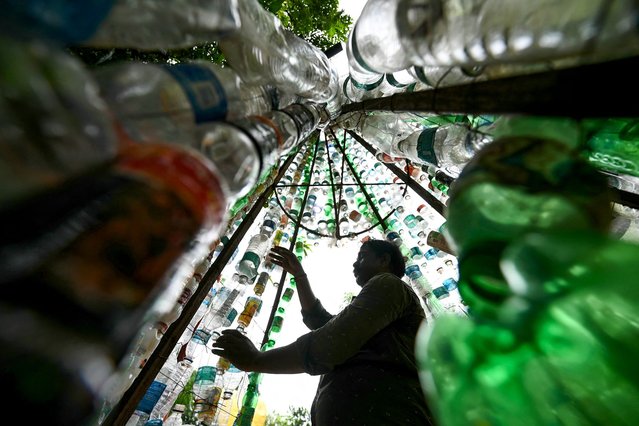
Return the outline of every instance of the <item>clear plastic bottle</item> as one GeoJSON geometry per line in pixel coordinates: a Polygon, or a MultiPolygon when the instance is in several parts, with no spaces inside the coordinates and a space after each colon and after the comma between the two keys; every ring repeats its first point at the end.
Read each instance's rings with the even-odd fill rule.
{"type": "Polygon", "coordinates": [[[240,275],[240,282],[244,282],[247,283],[253,280],[257,275],[257,270],[269,246],[270,238],[268,235],[262,233],[258,233],[249,240],[248,246],[241,260],[237,263],[236,268],[237,271],[240,275]]]}
{"type": "Polygon", "coordinates": [[[151,418],[163,419],[168,415],[170,410],[189,378],[193,370],[193,363],[186,359],[177,362],[173,353],[167,361],[167,363],[175,363],[174,369],[166,371],[162,370],[157,374],[159,379],[163,373],[171,375],[164,379],[166,387],[154,407],[151,413],[151,418]]]}
{"type": "Polygon", "coordinates": [[[347,77],[342,84],[342,95],[350,102],[357,102],[369,99],[376,98],[378,94],[378,91],[384,80],[384,75],[380,74],[376,74],[368,83],[361,83],[352,76],[347,77]]]}
{"type": "Polygon", "coordinates": [[[470,65],[511,62],[536,62],[589,53],[604,54],[617,51],[636,51],[636,22],[638,10],[634,1],[592,1],[570,0],[558,2],[514,2],[507,0],[474,1],[462,2],[443,0],[405,0],[396,22],[402,34],[403,44],[414,64],[435,66],[470,65]]]}
{"type": "Polygon", "coordinates": [[[368,115],[358,123],[358,133],[367,141],[383,152],[392,157],[396,157],[397,153],[395,147],[398,141],[407,137],[421,127],[417,123],[412,123],[406,120],[407,116],[399,113],[375,112],[368,115]]]}
{"type": "Polygon", "coordinates": [[[221,389],[216,386],[216,367],[208,365],[198,368],[193,386],[194,410],[198,423],[199,424],[211,425],[213,421],[221,393],[221,389]]]}
{"type": "Polygon", "coordinates": [[[299,69],[296,76],[297,84],[297,90],[293,92],[305,99],[316,102],[325,102],[333,98],[339,90],[337,76],[332,70],[331,65],[326,55],[316,47],[292,33],[291,31],[285,31],[284,34],[288,49],[294,59],[290,62],[296,64],[299,69]]]}
{"type": "Polygon", "coordinates": [[[191,338],[195,330],[197,325],[200,321],[206,314],[210,308],[210,304],[214,296],[210,291],[198,308],[195,314],[191,319],[186,329],[180,339],[179,344],[184,344],[188,342],[191,338]]]}
{"type": "Polygon", "coordinates": [[[149,386],[136,408],[132,416],[126,424],[130,426],[137,425],[143,425],[150,417],[151,413],[170,382],[172,377],[176,375],[177,363],[173,362],[166,362],[154,380],[149,386]]]}
{"type": "MultiPolygon", "coordinates": [[[[195,0],[179,0],[165,3],[143,0],[115,0],[110,12],[98,27],[97,32],[84,42],[88,45],[99,47],[129,47],[153,50],[192,46],[196,44],[217,40],[229,33],[239,29],[238,0],[219,0],[208,2],[202,2],[195,0]]],[[[75,26],[78,21],[66,23],[71,27],[75,26]]]]}
{"type": "Polygon", "coordinates": [[[206,157],[212,159],[217,165],[221,174],[225,176],[228,184],[231,202],[247,194],[257,182],[261,172],[261,154],[257,147],[257,143],[251,135],[231,123],[219,122],[199,127],[195,136],[200,142],[200,149],[206,157]]]}
{"type": "Polygon", "coordinates": [[[263,8],[257,0],[244,0],[239,2],[239,13],[242,31],[220,40],[220,47],[229,63],[241,76],[244,82],[256,84],[272,84],[286,93],[295,93],[305,98],[320,102],[324,102],[330,99],[336,89],[330,87],[333,81],[330,69],[330,63],[325,55],[308,43],[283,28],[277,18],[263,8]]]}
{"type": "Polygon", "coordinates": [[[159,49],[191,46],[201,42],[208,42],[238,28],[237,0],[221,0],[203,3],[193,0],[179,0],[164,4],[143,0],[102,0],[55,2],[44,0],[31,0],[27,1],[10,1],[3,5],[2,28],[8,33],[31,37],[36,36],[67,44],[75,44],[83,42],[93,46],[112,47],[130,47],[144,49],[159,49]]]}
{"type": "Polygon", "coordinates": [[[224,391],[222,397],[225,400],[230,400],[234,392],[238,391],[246,373],[239,369],[232,364],[225,374],[224,381],[224,391]]]}
{"type": "Polygon", "coordinates": [[[101,89],[101,94],[120,123],[131,137],[138,141],[172,140],[185,140],[198,124],[226,119],[230,120],[248,115],[261,114],[271,109],[271,98],[264,87],[244,85],[237,74],[229,68],[222,68],[208,61],[194,61],[189,63],[170,65],[150,64],[139,62],[126,62],[99,67],[94,70],[94,75],[101,89]]]}
{"type": "Polygon", "coordinates": [[[5,208],[44,191],[58,186],[72,178],[104,166],[114,159],[118,144],[108,108],[98,94],[98,88],[92,77],[79,61],[64,52],[39,41],[25,43],[0,36],[0,62],[7,65],[0,68],[0,162],[0,204],[5,208]]]}
{"type": "Polygon", "coordinates": [[[475,132],[465,125],[454,123],[452,124],[429,128],[415,132],[405,139],[398,141],[396,147],[396,151],[406,157],[420,164],[428,163],[443,169],[450,175],[458,176],[462,169],[479,149],[491,141],[492,137],[475,132]]]}
{"type": "Polygon", "coordinates": [[[400,39],[400,29],[397,24],[398,5],[402,2],[399,0],[369,0],[364,7],[349,37],[347,52],[350,69],[361,74],[366,72],[383,74],[402,70],[410,66],[411,62],[400,39]]]}
{"type": "Polygon", "coordinates": [[[185,408],[185,404],[175,404],[172,409],[170,414],[164,423],[164,426],[183,426],[182,416],[184,412],[185,408]]]}
{"type": "Polygon", "coordinates": [[[466,84],[485,79],[483,67],[461,67],[455,66],[451,67],[423,66],[415,66],[405,70],[408,74],[420,83],[415,90],[422,90],[445,87],[463,84],[466,84]]]}

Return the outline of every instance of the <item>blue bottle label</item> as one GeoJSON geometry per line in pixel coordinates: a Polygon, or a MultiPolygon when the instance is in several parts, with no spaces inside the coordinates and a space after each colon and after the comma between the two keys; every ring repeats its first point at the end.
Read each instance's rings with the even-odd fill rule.
{"type": "Polygon", "coordinates": [[[397,232],[393,231],[387,233],[387,240],[392,241],[401,237],[399,235],[397,232]]]}
{"type": "Polygon", "coordinates": [[[449,296],[449,292],[442,286],[441,286],[434,289],[433,288],[433,293],[438,299],[442,299],[447,297],[449,296]]]}
{"type": "Polygon", "coordinates": [[[164,67],[180,85],[184,91],[192,107],[196,124],[219,120],[225,119],[228,109],[228,101],[223,87],[213,71],[206,67],[194,64],[179,64],[164,67]]]}
{"type": "Polygon", "coordinates": [[[157,381],[153,381],[151,385],[150,385],[142,399],[137,406],[137,410],[141,411],[145,413],[150,414],[155,406],[159,400],[162,394],[166,388],[166,384],[157,381]]]}
{"type": "Polygon", "coordinates": [[[4,29],[24,33],[36,34],[44,38],[65,43],[77,43],[88,39],[93,35],[112,8],[115,0],[89,0],[81,1],[55,0],[8,0],[3,2],[3,24],[9,27],[4,29]]]}
{"type": "Polygon", "coordinates": [[[211,335],[208,331],[202,329],[198,329],[193,333],[192,340],[195,340],[194,341],[204,345],[207,344],[208,340],[209,340],[211,335]]]}
{"type": "Polygon", "coordinates": [[[431,248],[424,255],[427,260],[430,260],[436,257],[439,250],[435,248],[431,248]]]}
{"type": "Polygon", "coordinates": [[[437,158],[434,151],[434,144],[435,136],[437,128],[434,127],[423,130],[420,134],[417,143],[417,154],[420,159],[436,166],[438,165],[437,158]]]}
{"type": "Polygon", "coordinates": [[[452,278],[447,278],[449,279],[444,280],[442,284],[445,289],[450,292],[457,288],[457,282],[456,280],[452,278]]]}

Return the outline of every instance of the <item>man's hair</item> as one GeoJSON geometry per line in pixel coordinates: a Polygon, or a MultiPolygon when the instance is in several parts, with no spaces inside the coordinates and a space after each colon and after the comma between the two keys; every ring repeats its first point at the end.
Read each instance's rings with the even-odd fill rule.
{"type": "Polygon", "coordinates": [[[392,273],[401,279],[405,273],[405,262],[402,254],[399,248],[392,243],[384,240],[377,240],[371,239],[364,242],[361,247],[365,247],[374,253],[378,256],[382,256],[387,253],[390,257],[390,272],[392,273]]]}

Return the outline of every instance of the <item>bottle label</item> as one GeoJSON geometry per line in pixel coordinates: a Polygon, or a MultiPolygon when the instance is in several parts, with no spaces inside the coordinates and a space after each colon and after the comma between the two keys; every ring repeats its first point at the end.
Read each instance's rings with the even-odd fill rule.
{"type": "Polygon", "coordinates": [[[4,16],[12,17],[11,21],[4,22],[12,29],[31,32],[36,31],[38,35],[44,38],[50,38],[63,42],[73,44],[87,40],[93,35],[107,16],[115,3],[113,0],[97,0],[71,3],[64,1],[38,0],[18,1],[3,2],[3,10],[4,16]]]}
{"type": "Polygon", "coordinates": [[[409,85],[398,82],[392,74],[386,74],[386,79],[389,84],[394,87],[399,88],[404,88],[408,86],[409,85]]]}
{"type": "Polygon", "coordinates": [[[247,261],[253,264],[256,269],[259,266],[260,262],[260,256],[254,253],[250,252],[246,252],[243,257],[241,261],[247,261]]]}
{"type": "Polygon", "coordinates": [[[213,71],[204,66],[192,64],[179,64],[164,67],[180,85],[184,91],[193,109],[196,123],[201,123],[225,119],[228,109],[228,101],[223,87],[213,71]]]}
{"type": "Polygon", "coordinates": [[[420,159],[426,162],[437,166],[438,164],[436,155],[434,151],[434,147],[435,135],[438,128],[434,127],[423,130],[420,134],[417,143],[417,154],[420,159]]]}
{"type": "Polygon", "coordinates": [[[160,397],[166,388],[166,384],[157,381],[153,381],[149,387],[146,392],[136,409],[145,413],[150,414],[157,403],[159,401],[160,397]]]}
{"type": "Polygon", "coordinates": [[[208,331],[202,329],[198,329],[193,333],[192,340],[202,344],[207,344],[208,340],[209,340],[211,335],[208,331]]]}
{"type": "Polygon", "coordinates": [[[448,244],[448,243],[442,234],[436,231],[431,231],[427,237],[427,245],[428,245],[449,254],[455,255],[454,251],[448,244]]]}
{"type": "Polygon", "coordinates": [[[289,301],[290,301],[294,293],[294,290],[291,288],[287,288],[284,292],[283,296],[282,297],[283,300],[288,302],[289,301]]]}
{"type": "MultiPolygon", "coordinates": [[[[239,290],[235,289],[231,291],[229,295],[219,309],[219,311],[221,315],[225,315],[230,310],[232,305],[235,301],[237,298],[239,294],[239,290]]],[[[231,320],[231,323],[234,319],[234,316],[231,320]]]]}
{"type": "Polygon", "coordinates": [[[212,366],[203,366],[197,369],[196,375],[195,382],[209,381],[213,382],[215,380],[216,374],[216,368],[212,366]]]}

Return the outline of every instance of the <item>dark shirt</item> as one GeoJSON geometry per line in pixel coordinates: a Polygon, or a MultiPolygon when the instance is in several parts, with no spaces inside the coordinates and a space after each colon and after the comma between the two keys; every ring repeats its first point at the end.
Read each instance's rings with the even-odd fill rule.
{"type": "Polygon", "coordinates": [[[375,276],[366,283],[357,297],[341,312],[334,316],[325,310],[318,300],[308,312],[302,312],[304,322],[312,331],[300,337],[295,343],[305,360],[305,371],[313,375],[322,374],[311,410],[313,424],[319,426],[358,425],[432,425],[430,413],[420,386],[414,352],[416,333],[425,316],[417,297],[411,288],[397,277],[389,273],[383,273],[375,276]]]}

